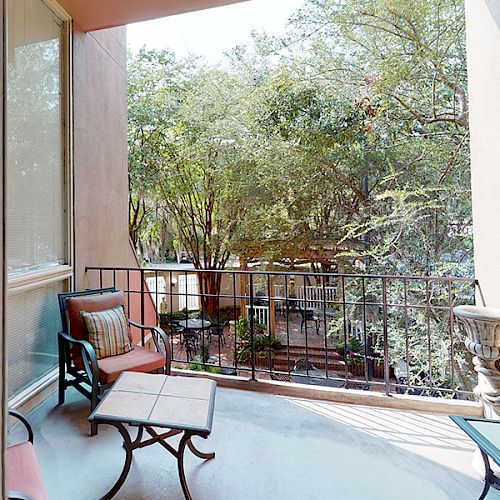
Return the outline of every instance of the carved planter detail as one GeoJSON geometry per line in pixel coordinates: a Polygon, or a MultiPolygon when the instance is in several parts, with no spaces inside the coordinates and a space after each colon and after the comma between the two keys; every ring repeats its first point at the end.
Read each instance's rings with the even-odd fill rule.
{"type": "Polygon", "coordinates": [[[478,374],[478,384],[474,390],[484,405],[485,417],[500,419],[500,310],[476,306],[458,306],[453,309],[455,315],[467,334],[467,338],[465,342],[466,348],[475,355],[473,359],[475,370],[478,374]]]}

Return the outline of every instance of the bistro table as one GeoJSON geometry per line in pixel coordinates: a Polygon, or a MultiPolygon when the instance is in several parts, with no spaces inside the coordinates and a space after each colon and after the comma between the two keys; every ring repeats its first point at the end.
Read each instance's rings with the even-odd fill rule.
{"type": "Polygon", "coordinates": [[[211,326],[211,322],[207,320],[199,319],[193,318],[195,319],[190,319],[177,321],[177,324],[186,330],[196,331],[199,330],[203,330],[208,328],[211,326]]]}
{"type": "Polygon", "coordinates": [[[119,490],[125,481],[130,470],[133,450],[158,443],[177,458],[179,476],[185,499],[192,500],[188,487],[184,470],[184,453],[186,445],[198,457],[205,460],[215,459],[215,453],[204,453],[199,451],[190,440],[194,436],[199,436],[205,439],[211,434],[215,400],[216,382],[208,379],[133,372],[123,372],[89,417],[91,423],[112,425],[117,428],[124,440],[126,455],[124,466],[119,478],[113,486],[101,499],[111,499],[119,490]],[[178,434],[182,434],[177,450],[165,440],[178,434]],[[125,424],[138,427],[137,437],[133,442],[125,424]],[[159,434],[155,428],[163,428],[167,430],[159,434]],[[144,431],[151,436],[142,440],[144,431]]]}
{"type": "Polygon", "coordinates": [[[482,456],[485,468],[484,488],[478,500],[483,500],[491,487],[500,490],[500,478],[494,475],[490,465],[489,458],[493,459],[496,464],[500,466],[500,420],[495,420],[471,417],[463,417],[451,415],[450,417],[478,446],[482,456]]]}
{"type": "Polygon", "coordinates": [[[198,340],[201,332],[211,327],[211,322],[207,320],[194,318],[185,320],[177,321],[177,323],[183,330],[183,339],[182,344],[185,348],[188,360],[192,358],[192,353],[196,354],[197,350],[198,340]]]}

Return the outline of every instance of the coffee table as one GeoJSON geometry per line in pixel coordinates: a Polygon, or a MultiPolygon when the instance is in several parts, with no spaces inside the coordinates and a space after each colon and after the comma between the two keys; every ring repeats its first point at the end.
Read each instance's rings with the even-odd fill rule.
{"type": "Polygon", "coordinates": [[[492,471],[488,457],[492,458],[496,464],[500,466],[500,420],[495,420],[471,417],[463,417],[451,415],[450,417],[478,446],[482,456],[485,468],[484,488],[478,500],[483,500],[486,496],[490,488],[500,489],[500,480],[492,471]]]}
{"type": "Polygon", "coordinates": [[[119,490],[125,481],[130,470],[133,450],[158,443],[177,458],[179,476],[184,495],[186,500],[192,500],[186,481],[183,459],[186,446],[198,457],[205,460],[215,459],[215,453],[201,453],[193,444],[191,440],[192,436],[199,436],[205,439],[211,434],[215,400],[216,383],[208,379],[133,372],[123,372],[89,417],[90,423],[111,425],[118,429],[124,440],[126,455],[124,466],[119,478],[113,486],[102,498],[107,500],[113,497],[119,490]],[[178,434],[182,434],[177,450],[165,440],[178,434]],[[125,425],[138,427],[137,437],[133,441],[125,425]],[[155,428],[169,429],[159,434],[155,428]],[[144,430],[150,436],[143,439],[144,430]]]}

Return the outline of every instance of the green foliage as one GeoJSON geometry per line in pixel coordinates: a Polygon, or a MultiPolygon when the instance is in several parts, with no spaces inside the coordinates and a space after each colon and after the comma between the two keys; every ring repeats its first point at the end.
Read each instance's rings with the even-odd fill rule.
{"type": "Polygon", "coordinates": [[[188,310],[185,307],[183,310],[164,313],[160,314],[166,318],[173,320],[186,320],[189,316],[188,310]]]}
{"type": "Polygon", "coordinates": [[[364,347],[363,342],[360,340],[355,338],[351,338],[349,342],[349,350],[354,353],[361,353],[364,347]]]}
{"type": "MultiPolygon", "coordinates": [[[[275,350],[281,348],[281,340],[278,336],[266,334],[266,326],[254,320],[253,329],[253,343],[255,355],[259,358],[263,359],[273,356],[275,350]]],[[[245,317],[239,317],[235,324],[236,337],[238,345],[237,354],[237,358],[238,362],[247,362],[251,359],[252,347],[252,333],[250,321],[245,317]]]]}
{"type": "Polygon", "coordinates": [[[207,364],[189,363],[187,369],[193,371],[198,371],[216,374],[220,374],[222,373],[222,369],[218,367],[214,366],[206,365],[207,364]]]}

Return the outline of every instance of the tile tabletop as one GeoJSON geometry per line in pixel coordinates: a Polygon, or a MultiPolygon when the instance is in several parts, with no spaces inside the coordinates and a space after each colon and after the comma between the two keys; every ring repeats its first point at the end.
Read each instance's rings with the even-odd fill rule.
{"type": "Polygon", "coordinates": [[[106,394],[89,418],[90,421],[99,420],[109,420],[168,428],[196,430],[207,433],[211,432],[215,398],[216,383],[212,380],[199,378],[130,372],[124,372],[106,394]]]}

